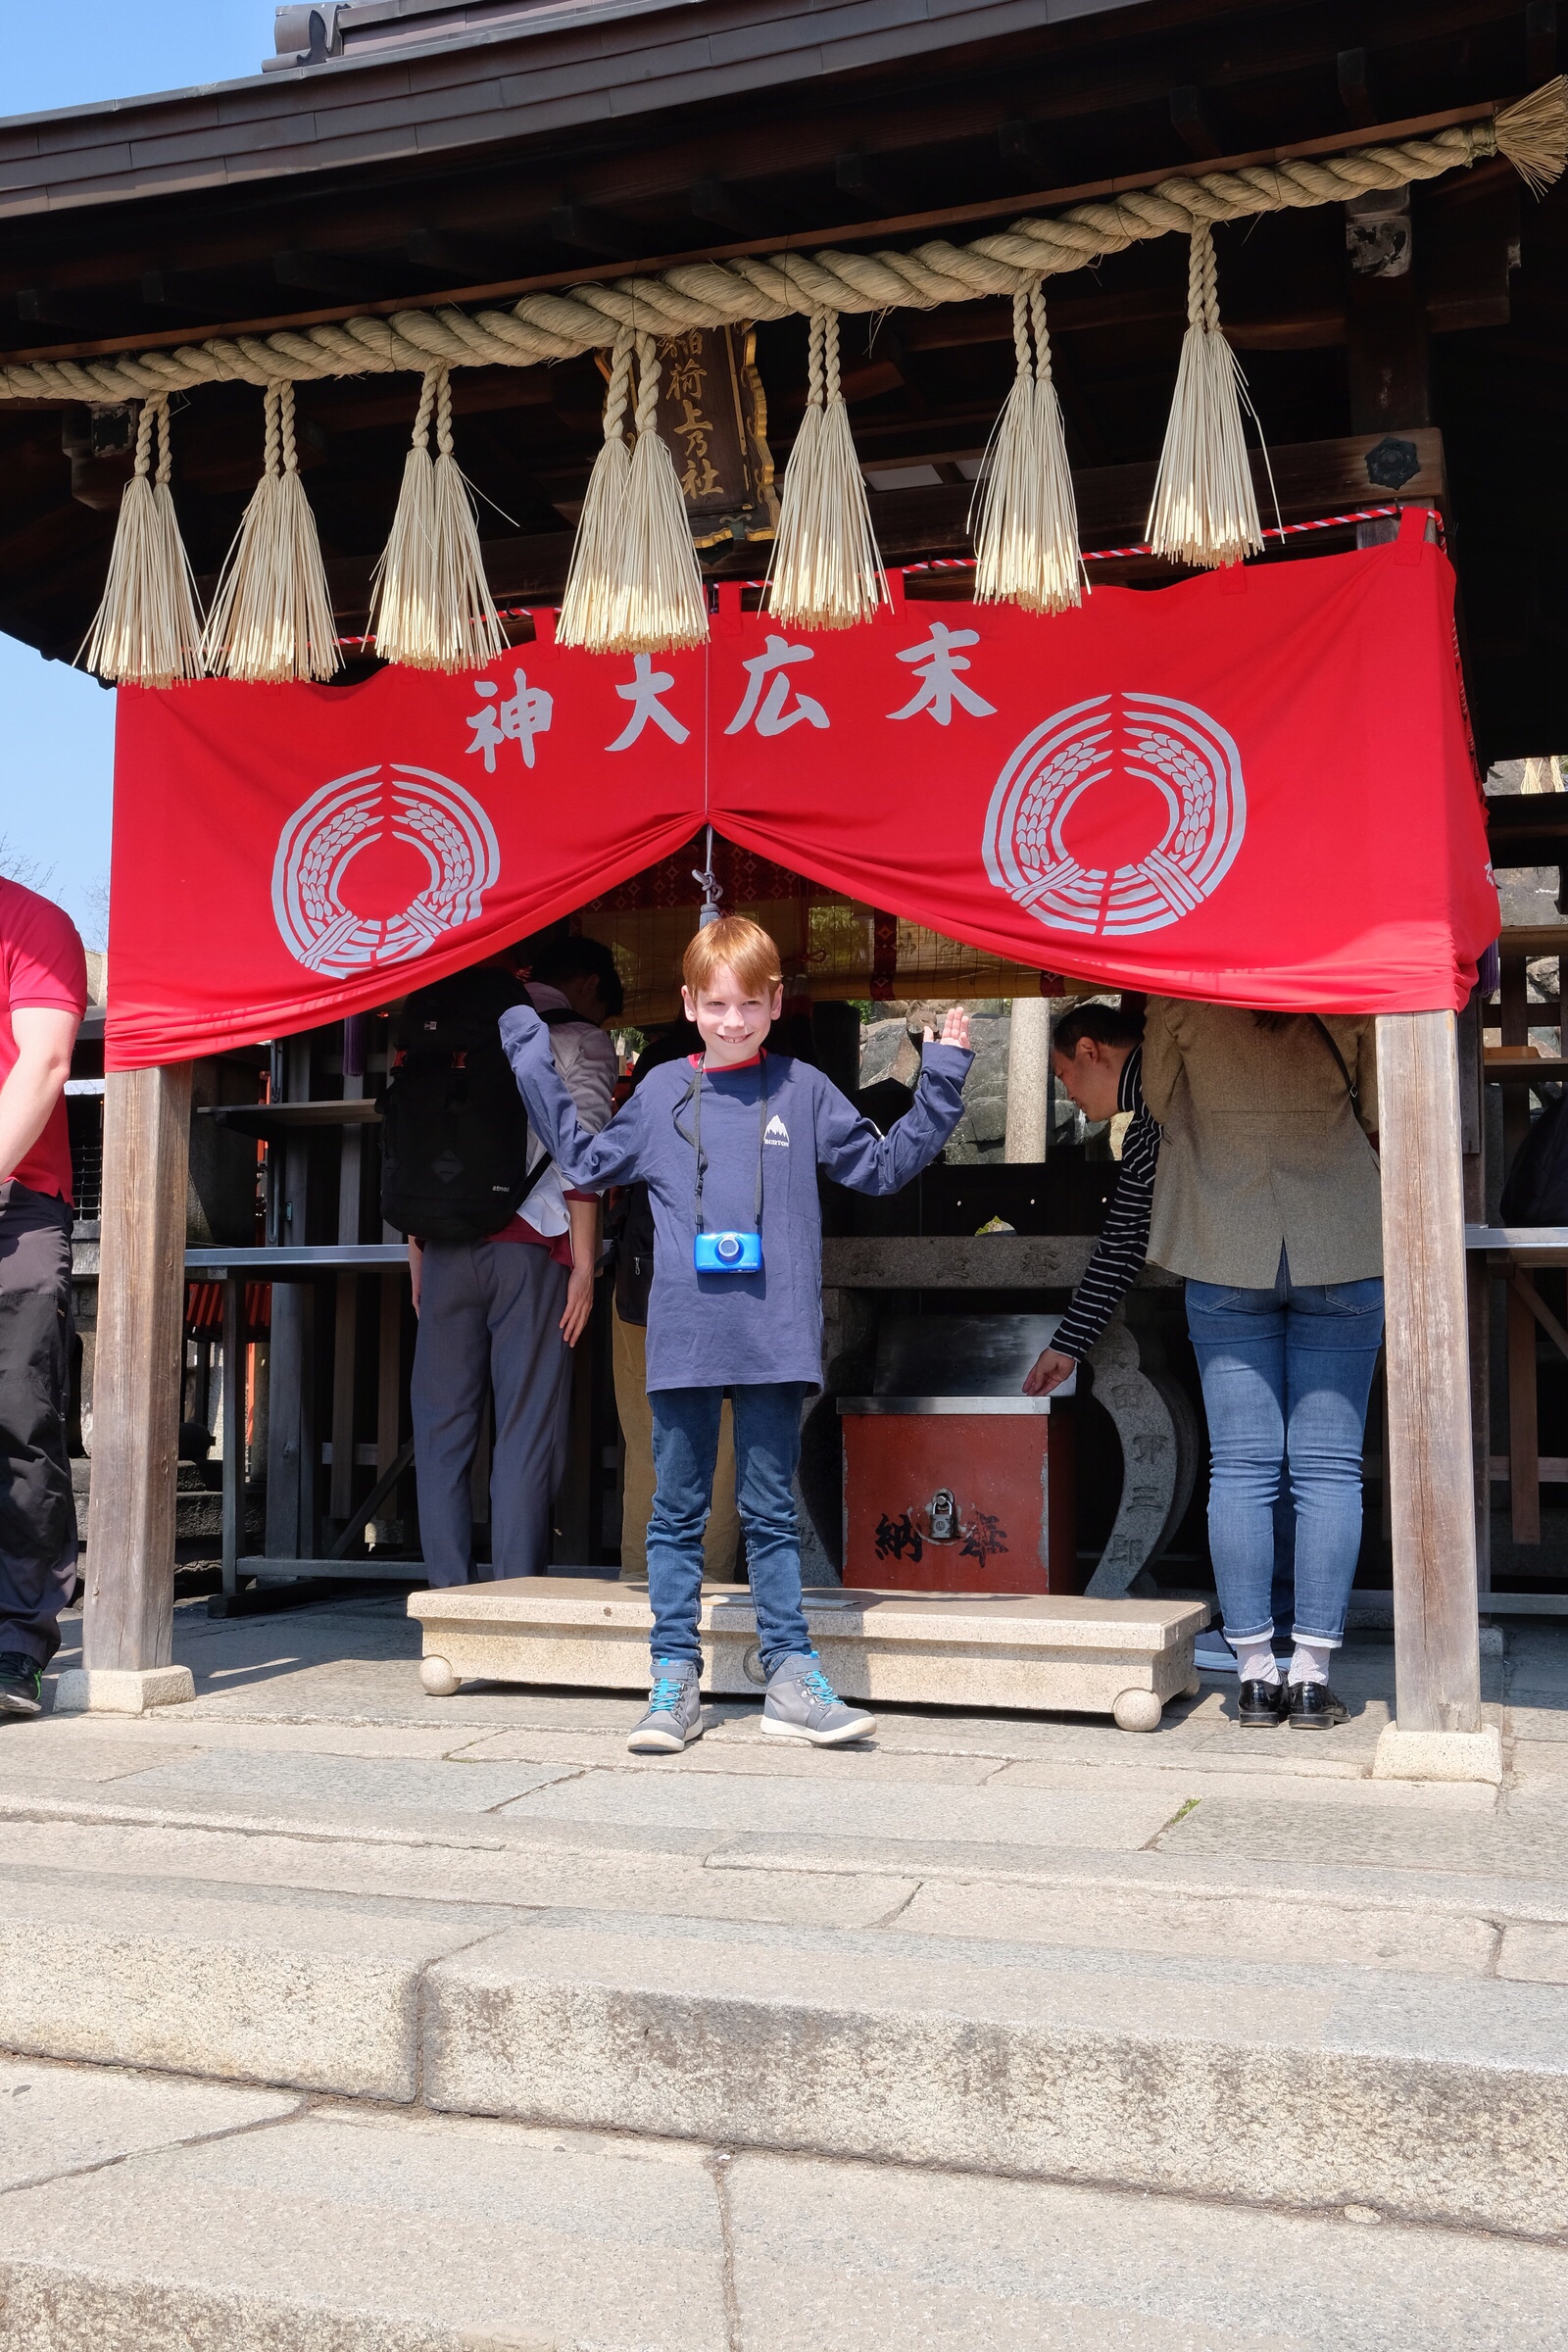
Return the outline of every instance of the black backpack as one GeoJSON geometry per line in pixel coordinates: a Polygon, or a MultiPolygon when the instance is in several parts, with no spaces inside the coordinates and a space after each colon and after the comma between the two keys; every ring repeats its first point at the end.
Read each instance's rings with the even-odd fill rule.
{"type": "Polygon", "coordinates": [[[1561,1096],[1537,1116],[1510,1165],[1500,1197],[1500,1213],[1505,1227],[1561,1226],[1568,1224],[1568,1122],[1564,1116],[1565,1096],[1561,1096]]]}
{"type": "MultiPolygon", "coordinates": [[[[531,1002],[521,982],[496,967],[480,966],[454,975],[411,995],[394,1033],[390,1083],[383,1103],[381,1207],[384,1220],[401,1232],[438,1243],[473,1242],[498,1232],[519,1208],[552,1162],[546,1152],[529,1164],[526,1112],[500,1040],[498,1024],[505,1010],[531,1002]]],[[[539,1016],[552,1028],[580,1017],[561,1006],[539,1016]]]]}

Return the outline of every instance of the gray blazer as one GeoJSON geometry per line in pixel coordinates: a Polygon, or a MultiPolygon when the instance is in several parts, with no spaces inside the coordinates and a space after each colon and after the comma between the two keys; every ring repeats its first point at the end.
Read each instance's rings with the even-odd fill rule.
{"type": "Polygon", "coordinates": [[[1359,1124],[1342,1072],[1315,1019],[1298,1014],[1280,1028],[1262,1027],[1250,1010],[1156,997],[1148,1005],[1143,1062],[1145,1100],[1163,1132],[1153,1198],[1149,1256],[1171,1271],[1216,1285],[1271,1289],[1284,1248],[1294,1282],[1329,1285],[1382,1275],[1380,1167],[1368,1137],[1377,1131],[1375,1022],[1371,1017],[1325,1016],[1359,1094],[1359,1124]]]}

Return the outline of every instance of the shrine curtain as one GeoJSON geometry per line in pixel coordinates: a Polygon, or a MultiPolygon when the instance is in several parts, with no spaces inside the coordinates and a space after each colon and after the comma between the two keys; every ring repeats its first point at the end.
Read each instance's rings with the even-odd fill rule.
{"type": "Polygon", "coordinates": [[[724,590],[709,645],[686,654],[603,658],[557,648],[546,612],[535,641],[456,678],[390,668],[354,687],[201,685],[119,694],[113,861],[108,1066],[167,1063],[365,1011],[548,924],[685,845],[702,826],[833,890],[1017,963],[1102,985],[1287,1009],[1368,1011],[1460,1007],[1499,919],[1455,659],[1452,570],[1413,512],[1394,543],[1352,554],[1227,570],[1157,591],[1097,588],[1075,612],[1054,617],[903,596],[871,625],[814,636],[779,627],[724,590]]]}

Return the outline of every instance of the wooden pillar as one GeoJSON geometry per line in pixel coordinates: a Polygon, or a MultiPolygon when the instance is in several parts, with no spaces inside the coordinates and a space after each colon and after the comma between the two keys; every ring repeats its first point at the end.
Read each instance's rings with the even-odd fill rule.
{"type": "Polygon", "coordinates": [[[177,1446],[180,1397],[191,1068],[185,1065],[111,1073],[106,1080],[103,1189],[91,1489],[83,1641],[84,1669],[62,1677],[56,1707],[129,1712],[195,1696],[189,1669],[172,1666],[177,1446]]]}
{"type": "Polygon", "coordinates": [[[1377,1026],[1387,1327],[1387,1452],[1392,1505],[1396,1717],[1380,1738],[1374,1770],[1381,1777],[1499,1781],[1501,1770],[1498,1733],[1482,1727],[1458,1062],[1454,1015],[1437,1011],[1379,1015],[1377,1026]]]}
{"type": "MultiPolygon", "coordinates": [[[[1478,1594],[1483,1610],[1491,1593],[1491,1326],[1492,1279],[1484,1255],[1466,1256],[1473,1482],[1475,1514],[1478,1594]]],[[[1478,987],[1457,1023],[1457,1034],[1464,1217],[1466,1224],[1486,1224],[1484,1004],[1478,987]]]]}

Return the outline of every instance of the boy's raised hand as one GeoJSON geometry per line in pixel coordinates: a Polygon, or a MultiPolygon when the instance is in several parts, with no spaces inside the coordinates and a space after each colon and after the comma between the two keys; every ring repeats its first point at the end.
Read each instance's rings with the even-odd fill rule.
{"type": "MultiPolygon", "coordinates": [[[[965,1051],[970,1050],[970,1030],[968,1013],[962,1005],[954,1005],[948,1012],[944,1020],[940,1042],[956,1046],[965,1051]]],[[[929,1044],[936,1041],[931,1026],[926,1026],[923,1033],[923,1042],[929,1044]]]]}

